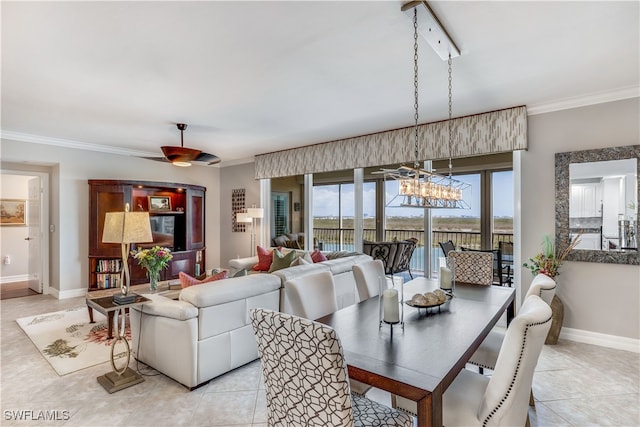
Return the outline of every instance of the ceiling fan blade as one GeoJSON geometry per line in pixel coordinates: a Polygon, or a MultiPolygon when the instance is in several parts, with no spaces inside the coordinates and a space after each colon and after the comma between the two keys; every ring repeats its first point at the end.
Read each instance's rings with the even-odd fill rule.
{"type": "Polygon", "coordinates": [[[168,163],[169,161],[167,158],[163,157],[142,157],[140,158],[151,160],[163,162],[168,163]]]}
{"type": "Polygon", "coordinates": [[[201,162],[205,162],[209,165],[213,165],[221,162],[221,160],[219,157],[209,153],[201,152],[195,160],[201,162]]]}

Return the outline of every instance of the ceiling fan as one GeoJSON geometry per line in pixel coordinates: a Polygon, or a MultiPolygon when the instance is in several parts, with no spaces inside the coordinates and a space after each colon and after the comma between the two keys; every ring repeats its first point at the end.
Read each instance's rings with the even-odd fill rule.
{"type": "Polygon", "coordinates": [[[177,166],[186,167],[191,166],[192,162],[206,163],[208,165],[213,165],[221,162],[221,160],[218,156],[200,151],[201,150],[184,147],[183,134],[184,130],[187,128],[187,124],[181,123],[177,123],[177,127],[181,133],[181,146],[162,146],[161,149],[165,157],[161,157],[149,158],[155,160],[169,162],[177,166]]]}

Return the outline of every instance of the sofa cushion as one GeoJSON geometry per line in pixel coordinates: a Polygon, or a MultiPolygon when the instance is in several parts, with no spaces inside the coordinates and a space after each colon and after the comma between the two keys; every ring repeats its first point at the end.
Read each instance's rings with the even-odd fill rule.
{"type": "Polygon", "coordinates": [[[272,261],[271,265],[269,269],[269,273],[285,268],[288,268],[295,259],[296,259],[297,255],[295,251],[292,251],[286,254],[284,254],[277,249],[273,250],[272,261]]]}
{"type": "Polygon", "coordinates": [[[252,270],[257,271],[269,271],[270,267],[271,267],[273,255],[274,252],[260,246],[257,246],[257,250],[258,262],[257,264],[253,266],[252,270]]]}
{"type": "Polygon", "coordinates": [[[144,296],[151,300],[151,302],[138,306],[132,308],[147,315],[167,317],[182,321],[198,317],[198,309],[191,304],[181,301],[171,300],[163,296],[156,294],[144,294],[144,296]]]}
{"type": "Polygon", "coordinates": [[[327,261],[327,257],[320,251],[316,249],[312,254],[311,252],[311,257],[314,263],[322,262],[323,261],[327,261]]]}
{"type": "Polygon", "coordinates": [[[179,272],[179,277],[181,284],[182,289],[187,287],[201,284],[218,280],[225,279],[229,276],[226,270],[220,272],[206,278],[202,280],[199,280],[183,272],[179,272]]]}
{"type": "Polygon", "coordinates": [[[281,280],[276,276],[269,274],[256,274],[238,278],[231,278],[203,284],[198,286],[193,286],[183,289],[180,294],[179,299],[190,303],[198,308],[221,304],[265,293],[270,291],[279,289],[281,285],[281,280]]]}

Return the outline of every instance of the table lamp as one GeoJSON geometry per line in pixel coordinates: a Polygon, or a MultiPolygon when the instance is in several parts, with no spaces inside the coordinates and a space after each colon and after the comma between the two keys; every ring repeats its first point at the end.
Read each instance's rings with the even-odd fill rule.
{"type": "Polygon", "coordinates": [[[144,243],[153,241],[149,216],[149,212],[130,212],[129,203],[125,203],[125,212],[110,212],[106,213],[102,240],[103,243],[121,243],[122,266],[121,293],[114,295],[113,299],[115,304],[127,304],[135,301],[136,296],[128,293],[130,286],[130,277],[128,263],[128,259],[131,243],[144,243]]]}

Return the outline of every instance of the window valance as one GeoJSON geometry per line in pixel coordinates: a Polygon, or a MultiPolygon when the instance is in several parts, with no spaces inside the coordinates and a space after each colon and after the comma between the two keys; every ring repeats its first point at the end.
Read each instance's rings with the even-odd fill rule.
{"type": "MultiPolygon", "coordinates": [[[[414,127],[403,128],[367,135],[321,143],[303,147],[259,155],[255,159],[255,179],[272,178],[377,166],[388,164],[412,162],[416,160],[414,150],[414,127]]],[[[526,107],[522,106],[513,108],[452,119],[454,141],[451,157],[456,158],[513,151],[527,148],[527,116],[526,107]]],[[[419,141],[426,141],[419,146],[419,160],[440,160],[449,158],[448,120],[419,125],[419,141]]]]}

